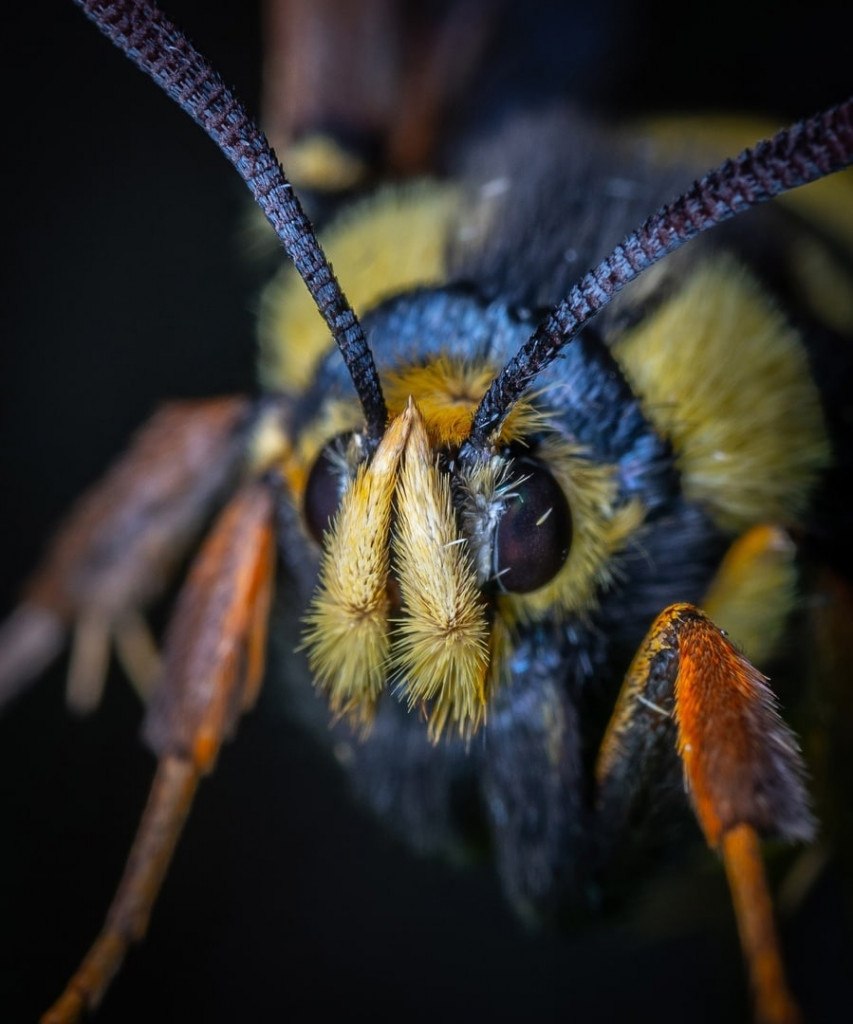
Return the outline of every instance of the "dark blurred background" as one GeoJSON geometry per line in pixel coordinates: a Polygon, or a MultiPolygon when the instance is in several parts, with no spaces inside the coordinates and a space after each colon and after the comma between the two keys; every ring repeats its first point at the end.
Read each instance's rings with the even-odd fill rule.
{"type": "MultiPolygon", "coordinates": [[[[144,945],[133,952],[97,1018],[100,1022],[304,1019],[334,1012],[420,1019],[639,1020],[745,1021],[748,999],[723,876],[701,850],[687,886],[696,914],[688,923],[663,910],[645,887],[625,916],[561,936],[528,933],[511,915],[488,868],[458,868],[416,858],[350,803],[338,772],[292,724],[270,685],[199,796],[144,945]]],[[[5,613],[55,523],[163,398],[250,390],[253,379],[253,308],[264,270],[245,253],[246,198],[234,173],[200,132],[96,33],[70,3],[47,0],[4,13],[1,69],[4,91],[2,341],[0,359],[0,607],[5,613]]],[[[83,722],[65,714],[61,665],[0,720],[0,1021],[31,1022],[60,990],[101,923],[145,798],[154,762],[138,740],[141,706],[116,670],[99,713],[83,722]]],[[[555,81],[596,110],[622,115],[649,110],[752,110],[787,122],[844,96],[853,84],[845,4],[784,14],[778,4],[726,0],[711,7],[609,2],[597,8],[541,3],[520,6],[515,37],[537,54],[535,64],[568,68],[555,81]]],[[[784,929],[792,980],[812,1021],[832,1021],[851,996],[851,933],[840,906],[838,881],[830,869],[784,929]]],[[[165,5],[254,111],[259,97],[260,20],[256,4],[173,0],[165,5]]]]}

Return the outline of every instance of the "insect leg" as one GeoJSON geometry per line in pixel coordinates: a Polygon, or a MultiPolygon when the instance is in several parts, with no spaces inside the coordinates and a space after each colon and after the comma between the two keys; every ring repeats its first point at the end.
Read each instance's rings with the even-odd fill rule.
{"type": "Polygon", "coordinates": [[[111,980],[120,967],[129,944],[143,937],[152,906],[161,886],[201,776],[193,762],[175,757],[166,757],[159,762],[148,800],[119,886],[101,932],[60,997],[42,1018],[42,1024],[66,1024],[80,1019],[84,1012],[97,1006],[111,980]]]}
{"type": "Polygon", "coordinates": [[[155,682],[159,678],[162,666],[159,651],[155,640],[142,614],[130,609],[115,627],[115,638],[116,653],[125,672],[142,700],[146,703],[150,697],[155,682]]]}
{"type": "Polygon", "coordinates": [[[220,502],[239,471],[247,440],[241,426],[250,419],[251,405],[238,397],[170,403],[156,413],[107,475],[84,495],[57,533],[41,565],[26,586],[22,603],[0,627],[0,708],[28,685],[62,650],[68,630],[74,629],[74,648],[69,679],[69,704],[83,712],[98,704],[111,641],[115,638],[124,650],[134,645],[130,658],[137,686],[145,689],[150,683],[151,658],[145,658],[137,627],[135,646],[132,639],[134,617],[163,591],[213,509],[220,502]]]}
{"type": "Polygon", "coordinates": [[[600,751],[597,767],[597,813],[605,850],[630,824],[635,810],[674,749],[680,758],[690,803],[709,846],[721,851],[734,901],[739,930],[754,992],[757,1019],[767,1022],[792,1022],[800,1019],[796,1004],[787,989],[757,837],[776,836],[789,840],[810,840],[814,827],[803,782],[803,769],[795,738],[779,717],[768,683],[702,611],[688,604],[667,607],[657,618],[630,667],[600,751]]]}
{"type": "Polygon", "coordinates": [[[158,894],[201,777],[212,770],[222,741],[232,733],[240,716],[255,701],[262,676],[274,562],[274,495],[269,481],[259,478],[244,485],[223,510],[195,561],[181,595],[167,636],[162,677],[149,709],[144,732],[158,755],[158,766],[148,800],[120,882],[102,930],[58,1001],[42,1018],[44,1024],[68,1024],[98,1004],[131,944],[143,937],[153,905],[158,894]]]}

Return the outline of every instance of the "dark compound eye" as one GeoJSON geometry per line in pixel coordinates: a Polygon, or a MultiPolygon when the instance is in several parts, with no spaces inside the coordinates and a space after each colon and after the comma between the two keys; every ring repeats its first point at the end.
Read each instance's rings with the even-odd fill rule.
{"type": "Polygon", "coordinates": [[[500,588],[515,593],[528,593],[545,585],[557,574],[567,558],[572,538],[572,518],[566,497],[551,473],[533,459],[521,458],[514,463],[523,480],[514,488],[514,496],[509,499],[496,530],[496,567],[500,588]]]}
{"type": "Polygon", "coordinates": [[[336,437],[322,448],[313,465],[309,474],[303,498],[303,517],[309,533],[320,544],[340,503],[344,465],[344,454],[350,434],[343,434],[336,437]]]}

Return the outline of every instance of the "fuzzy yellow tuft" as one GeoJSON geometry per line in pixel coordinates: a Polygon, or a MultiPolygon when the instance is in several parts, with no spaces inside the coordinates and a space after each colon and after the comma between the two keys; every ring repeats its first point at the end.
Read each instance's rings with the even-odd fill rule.
{"type": "Polygon", "coordinates": [[[344,498],[325,541],[319,584],[308,611],[305,645],[316,684],[326,692],[333,712],[346,714],[363,725],[369,724],[387,676],[389,649],[388,631],[390,554],[389,549],[392,507],[399,463],[411,425],[411,414],[404,413],[390,424],[370,464],[361,466],[344,498]]]}
{"type": "Polygon", "coordinates": [[[486,680],[489,664],[489,631],[484,607],[469,556],[459,538],[447,477],[437,468],[423,419],[412,402],[413,422],[398,490],[395,567],[399,577],[404,610],[393,643],[392,664],[401,681],[410,707],[430,702],[429,736],[435,741],[450,723],[464,735],[472,733],[482,721],[486,703],[486,680]]]}
{"type": "MultiPolygon", "coordinates": [[[[381,379],[390,416],[397,416],[404,411],[410,396],[415,400],[424,419],[430,442],[435,446],[459,444],[467,436],[473,414],[495,373],[494,366],[472,365],[467,361],[445,356],[439,356],[426,365],[390,372],[381,379]]],[[[284,468],[290,491],[297,506],[301,503],[309,472],[322,447],[335,435],[363,428],[363,412],[357,401],[336,399],[322,402],[314,418],[300,430],[284,468]]],[[[530,400],[520,400],[502,427],[500,437],[501,443],[509,443],[541,430],[548,422],[545,416],[530,400]]]]}
{"type": "MultiPolygon", "coordinates": [[[[409,366],[390,372],[383,380],[383,389],[391,414],[403,409],[411,396],[424,419],[430,442],[436,447],[459,446],[469,434],[474,412],[499,368],[490,364],[476,363],[446,355],[440,355],[423,366],[409,366]]],[[[515,403],[501,429],[498,442],[506,444],[542,429],[546,421],[541,411],[527,398],[515,403]]]]}
{"type": "Polygon", "coordinates": [[[830,454],[818,396],[801,339],[746,270],[728,255],[719,255],[697,267],[680,292],[615,343],[615,353],[651,420],[673,443],[686,497],[704,505],[722,527],[738,532],[760,522],[794,523],[807,506],[811,489],[830,454]]]}
{"type": "MultiPolygon", "coordinates": [[[[411,288],[442,283],[445,273],[445,248],[450,222],[458,202],[456,190],[433,183],[421,182],[384,189],[345,211],[320,239],[353,308],[359,316],[385,298],[411,288]]],[[[332,347],[332,340],[299,275],[290,265],[283,268],[263,291],[259,320],[261,381],[267,389],[298,392],[307,386],[320,358],[332,347]]]]}

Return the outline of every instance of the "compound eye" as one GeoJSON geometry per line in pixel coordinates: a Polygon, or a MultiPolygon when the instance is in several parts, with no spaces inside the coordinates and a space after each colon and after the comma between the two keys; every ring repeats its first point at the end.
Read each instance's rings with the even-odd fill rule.
{"type": "Polygon", "coordinates": [[[322,544],[324,535],[331,523],[340,503],[343,481],[346,473],[345,454],[350,434],[341,434],[329,441],[320,451],[310,471],[303,497],[303,517],[308,531],[318,544],[322,544]]]}
{"type": "Polygon", "coordinates": [[[507,503],[496,530],[496,563],[499,585],[504,590],[516,593],[527,593],[538,589],[550,581],[565,563],[572,540],[572,518],[566,497],[551,473],[535,460],[521,457],[514,462],[522,478],[507,503]]]}

